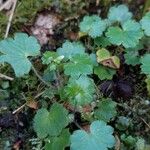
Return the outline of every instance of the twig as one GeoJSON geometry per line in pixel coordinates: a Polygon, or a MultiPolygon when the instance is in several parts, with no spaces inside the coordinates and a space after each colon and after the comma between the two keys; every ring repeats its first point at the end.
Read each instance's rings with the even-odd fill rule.
{"type": "Polygon", "coordinates": [[[13,78],[8,76],[0,73],[0,78],[12,81],[15,79],[13,78]]]}
{"type": "Polygon", "coordinates": [[[140,117],[141,120],[146,124],[149,129],[150,129],[150,125],[142,118],[140,117]]]}
{"type": "Polygon", "coordinates": [[[39,98],[44,92],[45,91],[42,92],[37,94],[34,98],[35,99],[39,98]]]}
{"type": "Polygon", "coordinates": [[[13,17],[15,9],[16,8],[17,0],[13,0],[13,4],[10,14],[7,26],[5,36],[5,38],[7,38],[9,33],[10,28],[13,17]]]}
{"type": "MultiPolygon", "coordinates": [[[[18,108],[11,113],[14,114],[15,114],[23,109],[27,104],[27,102],[26,102],[18,108]]],[[[34,99],[36,99],[41,96],[44,92],[44,91],[40,93],[35,96],[34,99]]],[[[25,99],[26,100],[27,99],[23,93],[22,95],[24,100],[25,99]]]]}
{"type": "Polygon", "coordinates": [[[33,65],[32,64],[32,69],[37,77],[38,77],[39,80],[47,86],[52,88],[52,86],[45,81],[39,74],[33,65]]]}
{"type": "Polygon", "coordinates": [[[5,6],[6,8],[8,4],[13,2],[15,0],[8,0],[0,6],[0,10],[1,12],[4,8],[5,10],[5,6]]]}
{"type": "Polygon", "coordinates": [[[115,150],[120,150],[121,144],[120,140],[118,136],[119,135],[115,135],[116,141],[115,150]]]}
{"type": "Polygon", "coordinates": [[[16,114],[17,112],[22,110],[26,105],[26,103],[24,103],[24,104],[12,112],[12,114],[16,114]]]}

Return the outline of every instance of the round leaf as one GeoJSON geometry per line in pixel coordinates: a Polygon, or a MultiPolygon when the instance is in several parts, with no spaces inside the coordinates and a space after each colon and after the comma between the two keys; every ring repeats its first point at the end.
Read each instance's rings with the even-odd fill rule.
{"type": "Polygon", "coordinates": [[[106,125],[106,123],[102,121],[95,121],[91,124],[90,129],[90,133],[85,132],[87,131],[82,130],[78,130],[73,133],[73,135],[71,135],[71,150],[108,150],[108,148],[112,148],[113,147],[115,143],[115,139],[112,134],[113,132],[113,128],[110,126],[106,125]]]}
{"type": "Polygon", "coordinates": [[[37,39],[24,33],[16,33],[13,40],[13,38],[11,38],[5,39],[0,42],[0,53],[1,51],[2,55],[0,55],[0,63],[6,62],[10,64],[13,68],[17,77],[23,76],[24,74],[28,74],[31,68],[31,63],[27,57],[30,56],[36,56],[40,54],[40,46],[38,43],[37,39]]]}
{"type": "Polygon", "coordinates": [[[104,22],[99,16],[93,15],[91,16],[86,16],[82,19],[84,20],[80,23],[80,31],[83,32],[87,33],[88,34],[93,38],[103,35],[102,34],[104,30],[105,32],[106,26],[105,20],[104,22]]]}
{"type": "Polygon", "coordinates": [[[117,21],[121,23],[123,23],[128,20],[132,18],[132,13],[130,12],[129,11],[128,7],[125,5],[117,5],[119,6],[114,6],[110,8],[108,15],[108,19],[109,19],[111,23],[117,22],[117,21]]]}

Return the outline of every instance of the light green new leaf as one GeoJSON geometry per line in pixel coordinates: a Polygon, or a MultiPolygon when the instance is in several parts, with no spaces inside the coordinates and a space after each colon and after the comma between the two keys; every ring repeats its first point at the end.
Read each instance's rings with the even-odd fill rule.
{"type": "Polygon", "coordinates": [[[47,64],[47,65],[52,63],[54,59],[56,59],[58,56],[59,55],[55,52],[47,51],[43,54],[42,59],[43,64],[47,64]]]}
{"type": "Polygon", "coordinates": [[[57,53],[61,56],[63,56],[67,59],[69,59],[73,56],[77,54],[84,54],[85,50],[85,48],[82,43],[78,42],[74,42],[66,41],[67,42],[63,43],[62,47],[57,49],[57,53]]]}
{"type": "Polygon", "coordinates": [[[109,19],[111,23],[118,22],[123,23],[132,18],[132,13],[130,12],[129,11],[128,7],[125,5],[117,5],[119,6],[114,6],[110,8],[108,15],[108,19],[109,19]]]}
{"type": "Polygon", "coordinates": [[[56,137],[54,137],[50,138],[50,142],[48,143],[46,143],[45,148],[45,150],[64,150],[65,148],[65,147],[69,146],[70,142],[70,134],[68,129],[64,129],[61,134],[60,136],[56,137]]]}
{"type": "Polygon", "coordinates": [[[149,75],[150,75],[150,54],[145,54],[141,59],[141,63],[142,63],[141,67],[142,73],[149,75]]]}
{"type": "Polygon", "coordinates": [[[101,121],[95,121],[91,124],[90,129],[90,133],[85,132],[87,131],[82,130],[78,130],[73,133],[73,135],[71,135],[71,150],[108,150],[108,148],[112,148],[115,144],[115,139],[113,135],[113,129],[112,127],[107,125],[105,122],[101,121]]]}
{"type": "Polygon", "coordinates": [[[133,20],[129,20],[123,24],[122,25],[122,29],[119,27],[109,27],[107,33],[106,31],[106,35],[111,43],[119,46],[120,45],[122,44],[125,48],[135,47],[139,42],[139,40],[143,37],[143,33],[140,27],[140,24],[136,22],[133,20]]]}
{"type": "Polygon", "coordinates": [[[40,54],[40,46],[35,38],[24,33],[16,33],[14,39],[12,38],[5,39],[1,41],[0,42],[0,53],[1,51],[2,55],[0,55],[0,63],[2,63],[6,62],[10,64],[13,68],[17,77],[23,76],[24,74],[28,74],[31,68],[31,63],[28,58],[28,56],[36,56],[40,54]]]}
{"type": "Polygon", "coordinates": [[[146,14],[142,19],[140,22],[143,30],[144,30],[144,33],[148,36],[150,36],[150,12],[146,13],[146,14]]]}
{"type": "Polygon", "coordinates": [[[49,135],[50,136],[57,136],[61,133],[62,129],[66,127],[68,124],[69,119],[68,118],[68,111],[61,105],[57,103],[54,103],[51,107],[50,111],[44,108],[39,109],[37,112],[37,113],[34,118],[34,129],[36,132],[39,138],[44,138],[49,135]]]}
{"type": "Polygon", "coordinates": [[[111,58],[111,56],[110,52],[106,49],[104,48],[99,49],[96,53],[97,57],[97,61],[100,62],[109,58],[110,56],[111,58]]]}
{"type": "Polygon", "coordinates": [[[104,99],[99,102],[98,107],[95,111],[94,114],[97,119],[102,120],[106,122],[107,122],[111,121],[109,120],[116,116],[117,112],[116,111],[116,103],[110,99],[108,98],[109,99],[104,99]]]}
{"type": "Polygon", "coordinates": [[[66,63],[64,66],[64,68],[65,72],[63,72],[67,75],[70,75],[72,77],[79,77],[81,75],[88,75],[93,73],[93,64],[90,57],[86,54],[82,54],[82,55],[79,54],[74,56],[70,59],[70,62],[66,63]]]}
{"type": "Polygon", "coordinates": [[[106,25],[105,21],[100,18],[100,17],[96,15],[91,15],[93,16],[86,16],[84,17],[82,22],[81,22],[79,26],[80,26],[80,31],[88,34],[93,38],[95,38],[102,35],[103,31],[105,31],[106,27],[106,25]]]}
{"type": "Polygon", "coordinates": [[[114,74],[116,74],[116,70],[110,68],[100,65],[96,67],[94,67],[94,74],[96,74],[99,78],[101,80],[105,80],[106,79],[111,80],[112,79],[114,74]]]}
{"type": "Polygon", "coordinates": [[[66,99],[67,97],[68,99],[69,100],[71,104],[76,105],[86,105],[92,102],[94,98],[95,89],[95,85],[93,81],[93,80],[86,76],[81,76],[77,79],[73,78],[70,78],[68,85],[66,86],[64,91],[66,95],[66,99]]]}

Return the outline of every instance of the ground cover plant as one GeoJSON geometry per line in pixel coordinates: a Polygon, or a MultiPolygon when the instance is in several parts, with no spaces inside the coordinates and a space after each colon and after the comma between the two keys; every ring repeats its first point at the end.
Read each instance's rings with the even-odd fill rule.
{"type": "MultiPolygon", "coordinates": [[[[86,2],[78,0],[74,2],[60,1],[55,2],[51,1],[45,1],[43,5],[38,5],[40,1],[37,2],[33,1],[33,10],[31,25],[27,24],[29,12],[18,14],[17,11],[21,10],[16,6],[16,20],[17,27],[10,29],[10,36],[3,40],[3,34],[0,43],[0,135],[0,149],[20,149],[71,150],[150,150],[150,102],[149,98],[150,94],[150,49],[149,45],[150,33],[150,14],[149,9],[150,5],[148,1],[138,4],[142,11],[137,13],[130,11],[130,5],[133,1],[124,3],[107,1],[86,2]],[[56,23],[48,23],[49,27],[43,24],[42,25],[43,18],[56,20],[56,23]],[[60,11],[65,17],[69,12],[72,17],[68,16],[63,21],[62,17],[51,17],[55,14],[60,15],[60,11]],[[38,24],[39,20],[34,18],[38,13],[42,13],[39,18],[42,16],[42,21],[38,24]],[[76,13],[77,8],[84,12],[80,12],[76,13]],[[64,8],[67,2],[68,8],[64,8]],[[43,8],[48,10],[43,12],[43,8]],[[23,29],[18,29],[23,25],[23,29]]],[[[28,5],[28,1],[25,4],[23,5],[28,5]]],[[[23,1],[19,1],[20,5],[23,1]]]]}

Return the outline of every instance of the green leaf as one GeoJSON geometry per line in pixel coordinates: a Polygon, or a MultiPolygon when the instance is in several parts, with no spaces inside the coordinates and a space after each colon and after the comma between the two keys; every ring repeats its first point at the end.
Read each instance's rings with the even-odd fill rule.
{"type": "Polygon", "coordinates": [[[148,94],[150,97],[150,76],[147,76],[146,80],[145,81],[147,85],[147,88],[148,94]]]}
{"type": "Polygon", "coordinates": [[[117,5],[119,6],[114,6],[110,8],[108,15],[108,19],[109,19],[111,23],[118,22],[122,23],[126,22],[126,21],[131,19],[132,17],[132,13],[130,12],[129,11],[128,7],[125,5],[117,5]]]}
{"type": "Polygon", "coordinates": [[[106,125],[106,123],[102,121],[95,121],[91,124],[90,129],[90,133],[85,132],[87,131],[82,130],[78,130],[73,133],[73,135],[71,135],[71,150],[108,150],[108,148],[112,148],[115,144],[115,139],[113,135],[113,128],[110,126],[106,125]]]}
{"type": "Polygon", "coordinates": [[[125,144],[126,145],[132,149],[135,147],[136,142],[136,138],[130,135],[129,136],[124,134],[122,136],[121,134],[121,139],[125,144]]]}
{"type": "Polygon", "coordinates": [[[136,149],[139,150],[147,150],[145,149],[146,143],[145,145],[145,140],[141,138],[139,138],[136,143],[136,149]]]}
{"type": "Polygon", "coordinates": [[[95,38],[102,35],[103,31],[105,31],[106,27],[106,25],[105,21],[103,21],[100,17],[96,15],[91,15],[93,16],[86,16],[84,17],[82,22],[81,22],[79,26],[80,26],[80,31],[83,32],[87,33],[88,34],[93,38],[95,38]]]}
{"type": "Polygon", "coordinates": [[[95,110],[94,114],[97,119],[102,120],[106,122],[107,122],[111,121],[109,120],[116,116],[117,112],[116,111],[116,102],[115,102],[108,98],[109,99],[104,99],[100,101],[97,107],[99,107],[95,110]]]}
{"type": "Polygon", "coordinates": [[[126,64],[134,66],[138,64],[140,64],[140,60],[138,51],[127,51],[126,54],[124,54],[126,64]]]}
{"type": "Polygon", "coordinates": [[[55,52],[53,52],[47,51],[43,54],[42,59],[43,64],[47,64],[47,65],[53,62],[53,60],[57,58],[58,56],[59,55],[55,52]]]}
{"type": "Polygon", "coordinates": [[[125,49],[125,53],[126,52],[124,55],[126,64],[134,66],[138,64],[140,64],[139,50],[143,49],[144,47],[143,48],[143,43],[139,43],[136,47],[130,48],[125,49]]]}
{"type": "Polygon", "coordinates": [[[117,121],[115,125],[117,129],[121,130],[119,131],[123,131],[127,130],[127,129],[131,124],[131,120],[128,118],[123,116],[119,116],[117,121]]]}
{"type": "Polygon", "coordinates": [[[111,80],[112,79],[114,74],[116,74],[116,70],[110,68],[100,65],[96,67],[94,67],[94,74],[96,74],[99,78],[101,80],[105,80],[106,79],[111,80]]]}
{"type": "Polygon", "coordinates": [[[64,91],[66,94],[66,98],[68,98],[68,100],[69,100],[71,104],[76,105],[85,105],[91,103],[93,100],[94,95],[95,91],[95,85],[92,79],[89,78],[85,76],[81,76],[77,79],[73,78],[70,78],[68,85],[66,86],[64,91]]]}
{"type": "Polygon", "coordinates": [[[97,57],[96,59],[96,54],[95,53],[91,53],[90,56],[91,60],[93,64],[93,66],[98,66],[97,57]]]}
{"type": "Polygon", "coordinates": [[[67,75],[70,75],[72,77],[79,77],[81,75],[88,75],[93,73],[93,64],[89,56],[86,54],[82,55],[78,54],[74,56],[70,59],[70,62],[66,63],[64,66],[64,68],[65,72],[63,72],[67,75]]]}
{"type": "Polygon", "coordinates": [[[146,14],[142,19],[140,22],[143,30],[144,30],[144,33],[148,36],[150,36],[150,12],[146,13],[146,14]]]}
{"type": "Polygon", "coordinates": [[[141,58],[141,62],[142,66],[141,64],[141,69],[142,73],[149,75],[150,75],[150,54],[146,54],[141,58]]]}
{"type": "Polygon", "coordinates": [[[103,36],[102,37],[98,37],[94,39],[95,46],[96,45],[99,47],[103,47],[104,48],[111,45],[111,44],[108,39],[109,38],[107,38],[103,36]]]}
{"type": "Polygon", "coordinates": [[[61,134],[60,136],[56,137],[50,138],[50,142],[48,143],[46,143],[45,148],[45,150],[64,150],[65,148],[65,147],[69,146],[70,142],[70,134],[68,129],[64,129],[61,134]]]}
{"type": "Polygon", "coordinates": [[[0,55],[0,63],[6,62],[10,64],[14,70],[17,77],[23,76],[24,74],[28,74],[30,70],[32,65],[28,58],[26,57],[31,56],[36,56],[40,54],[40,46],[35,38],[24,33],[16,33],[14,39],[12,38],[10,38],[0,41],[0,53],[1,51],[2,55],[0,55]]]}
{"type": "Polygon", "coordinates": [[[61,56],[63,56],[67,59],[69,59],[73,56],[77,54],[84,54],[85,50],[85,47],[79,42],[75,42],[65,41],[67,42],[63,43],[62,47],[57,49],[57,53],[61,56]]]}
{"type": "Polygon", "coordinates": [[[129,20],[123,24],[122,25],[122,29],[119,27],[109,27],[107,33],[106,31],[106,35],[109,39],[109,40],[111,43],[120,46],[118,45],[122,45],[126,48],[134,47],[138,44],[140,39],[143,37],[143,33],[140,27],[140,24],[136,22],[133,20],[129,20]]]}
{"type": "Polygon", "coordinates": [[[51,107],[50,111],[44,108],[39,109],[37,112],[37,113],[34,118],[34,129],[36,132],[39,138],[44,138],[49,135],[50,136],[57,136],[61,133],[62,129],[66,127],[68,124],[69,119],[68,118],[68,111],[61,105],[57,103],[54,103],[51,107]]]}

